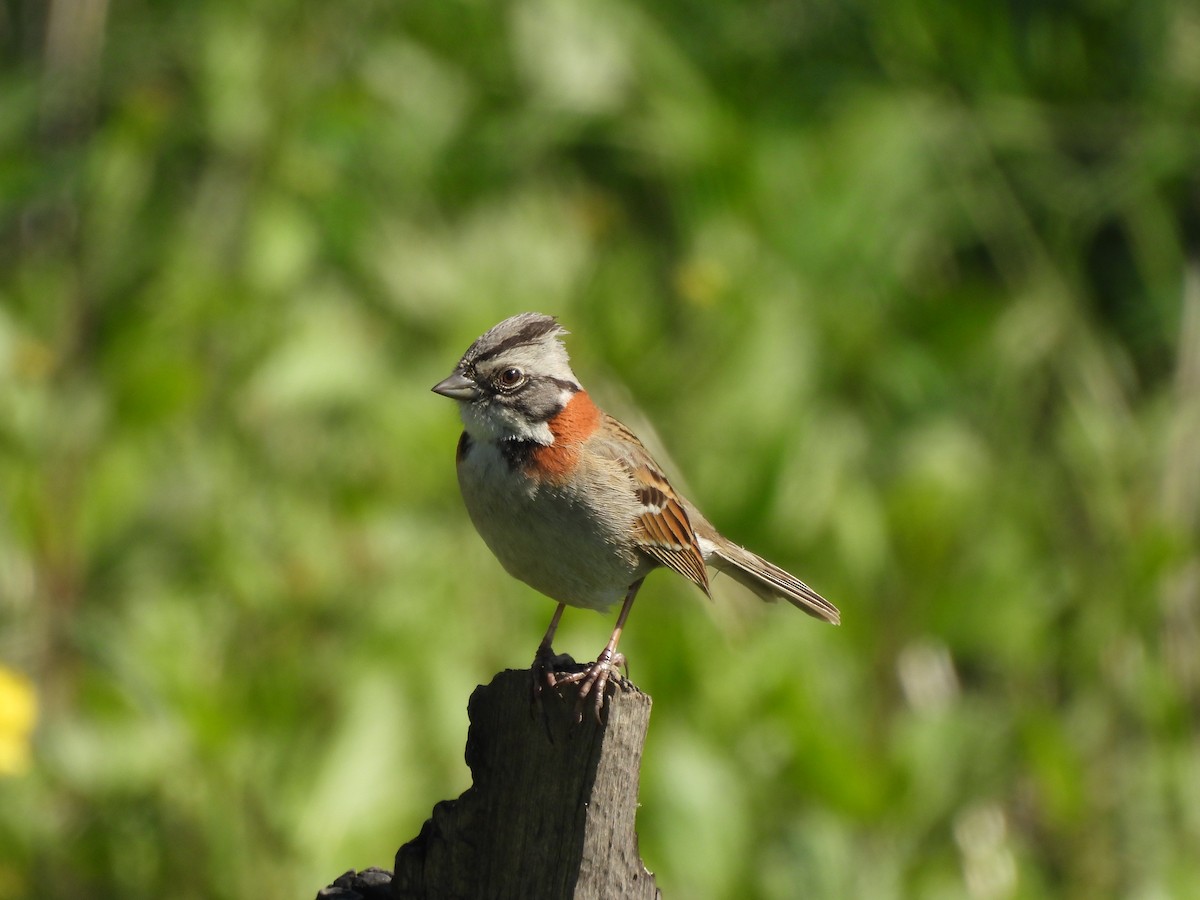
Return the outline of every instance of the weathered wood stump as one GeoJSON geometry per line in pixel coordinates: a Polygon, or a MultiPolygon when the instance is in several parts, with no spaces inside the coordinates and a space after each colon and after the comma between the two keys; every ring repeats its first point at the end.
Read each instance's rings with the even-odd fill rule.
{"type": "Polygon", "coordinates": [[[439,802],[417,838],[402,847],[396,856],[392,895],[407,900],[418,898],[562,898],[606,900],[658,897],[655,882],[639,857],[635,829],[640,761],[650,715],[651,697],[627,688],[607,697],[603,724],[598,725],[587,706],[582,722],[575,723],[575,685],[562,690],[561,698],[550,691],[543,692],[540,709],[531,705],[531,678],[529,670],[507,670],[473,692],[468,708],[470,723],[465,755],[474,783],[458,800],[439,802]]]}
{"type": "MultiPolygon", "coordinates": [[[[458,799],[439,802],[415,839],[398,849],[389,895],[399,900],[652,900],[661,896],[639,856],[635,829],[640,764],[652,699],[629,684],[607,698],[602,724],[596,722],[587,703],[582,722],[575,723],[576,686],[544,692],[537,707],[531,703],[531,678],[529,670],[507,670],[473,692],[468,705],[470,724],[465,755],[474,783],[458,799]]],[[[372,870],[347,874],[321,894],[325,897],[382,897],[388,885],[367,882],[387,874],[372,870]]]]}

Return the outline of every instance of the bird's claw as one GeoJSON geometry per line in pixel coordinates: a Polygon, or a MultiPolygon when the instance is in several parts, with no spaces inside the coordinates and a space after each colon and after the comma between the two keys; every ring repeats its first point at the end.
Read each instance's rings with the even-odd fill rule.
{"type": "Polygon", "coordinates": [[[576,665],[574,659],[568,654],[555,654],[550,644],[543,644],[538,648],[531,667],[532,675],[532,698],[535,704],[547,687],[554,691],[562,681],[555,673],[570,669],[576,665]]]}
{"type": "Polygon", "coordinates": [[[555,680],[557,685],[578,683],[580,685],[576,707],[576,722],[581,722],[583,715],[583,704],[589,695],[593,696],[593,710],[597,723],[601,723],[601,717],[606,691],[611,678],[615,674],[618,678],[613,683],[615,689],[619,689],[619,685],[623,680],[618,670],[622,667],[628,667],[624,654],[606,648],[593,663],[589,664],[583,671],[569,674],[555,680]]]}

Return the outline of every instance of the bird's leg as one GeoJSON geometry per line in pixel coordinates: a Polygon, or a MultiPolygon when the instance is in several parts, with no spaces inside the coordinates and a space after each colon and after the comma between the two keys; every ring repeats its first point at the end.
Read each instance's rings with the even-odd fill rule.
{"type": "Polygon", "coordinates": [[[558,684],[554,672],[574,662],[569,656],[555,654],[552,648],[552,642],[566,605],[560,602],[555,611],[548,628],[536,651],[532,666],[533,680],[533,689],[535,698],[540,694],[544,685],[553,688],[558,684]]]}
{"type": "Polygon", "coordinates": [[[558,684],[580,683],[579,695],[576,713],[577,721],[582,719],[582,705],[589,694],[594,694],[593,707],[597,722],[599,722],[606,688],[610,678],[621,666],[626,665],[625,656],[615,650],[637,593],[644,579],[638,579],[628,589],[614,629],[608,643],[595,662],[591,663],[584,671],[566,676],[558,680],[558,684]]]}

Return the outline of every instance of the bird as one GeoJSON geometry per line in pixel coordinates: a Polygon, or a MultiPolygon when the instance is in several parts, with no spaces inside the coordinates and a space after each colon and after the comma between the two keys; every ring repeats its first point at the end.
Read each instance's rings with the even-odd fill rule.
{"type": "Polygon", "coordinates": [[[456,470],[463,500],[475,529],[508,573],[558,603],[532,665],[535,691],[578,682],[577,720],[589,694],[599,722],[607,687],[627,661],[617,648],[633,604],[647,574],[664,567],[688,579],[711,597],[708,566],[727,574],[766,601],[786,600],[810,616],[839,625],[840,611],[800,579],[721,535],[693,504],[672,487],[659,464],[630,429],[596,405],[573,372],[562,336],[568,333],[553,316],[526,311],[497,323],[473,342],[449,375],[431,388],[434,392],[458,402],[463,428],[456,450],[456,470]],[[566,606],[606,611],[620,600],[621,607],[611,636],[596,660],[577,672],[556,674],[552,642],[566,606]]]}

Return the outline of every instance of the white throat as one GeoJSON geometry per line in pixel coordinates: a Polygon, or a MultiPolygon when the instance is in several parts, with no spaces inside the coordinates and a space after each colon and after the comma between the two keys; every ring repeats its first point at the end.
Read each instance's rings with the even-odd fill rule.
{"type": "Polygon", "coordinates": [[[548,423],[544,421],[531,421],[526,417],[497,403],[475,403],[460,403],[460,413],[465,429],[473,440],[485,442],[496,442],[504,440],[529,441],[548,446],[554,443],[554,437],[548,423]]]}

